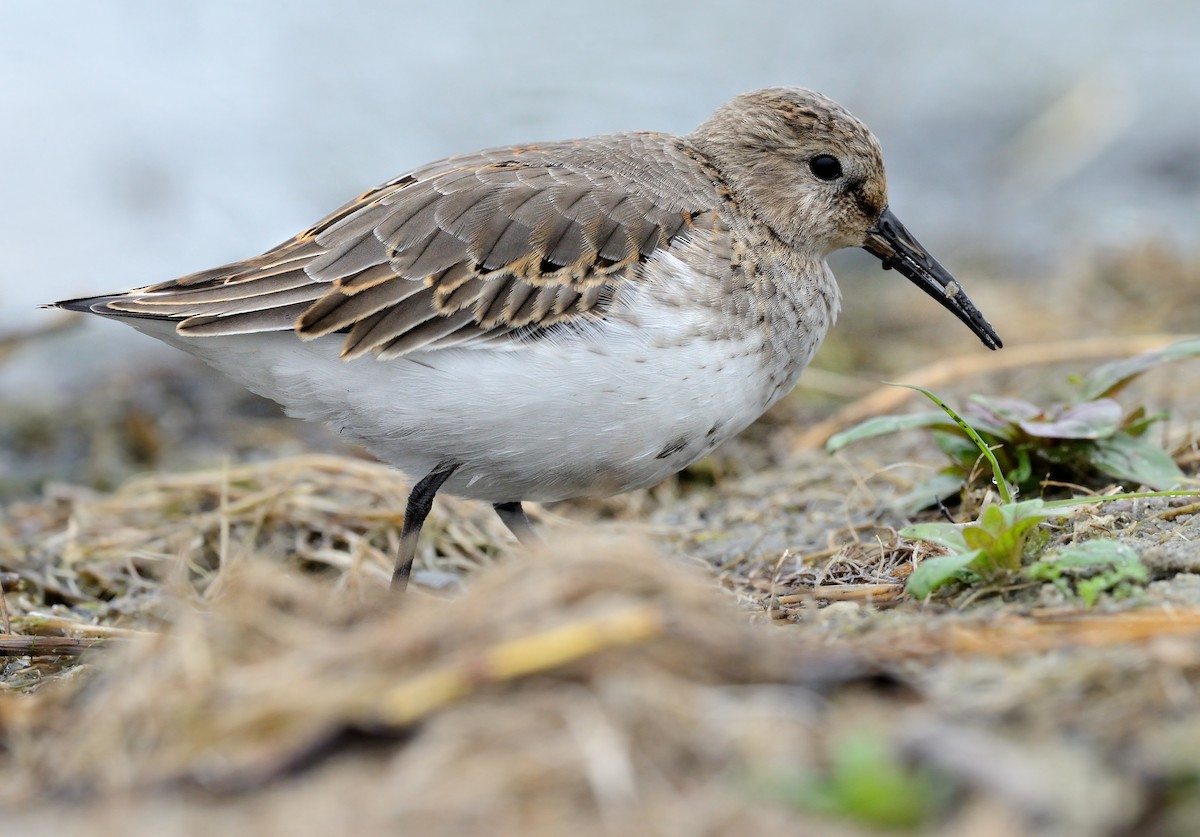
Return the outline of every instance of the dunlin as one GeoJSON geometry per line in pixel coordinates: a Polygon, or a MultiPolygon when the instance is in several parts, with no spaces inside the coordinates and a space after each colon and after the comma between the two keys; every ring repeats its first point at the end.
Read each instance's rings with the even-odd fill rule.
{"type": "Polygon", "coordinates": [[[363,194],[312,227],[261,256],[127,292],[63,301],[56,306],[113,317],[205,360],[255,392],[279,402],[291,416],[324,421],[417,480],[408,499],[393,587],[406,586],[420,530],[438,490],[490,502],[513,533],[526,540],[532,530],[521,503],[610,494],[650,486],[699,459],[748,425],[792,388],[838,314],[840,293],[824,257],[843,247],[863,247],[939,301],[994,350],[1002,342],[949,273],[923,249],[889,209],[880,145],[866,127],[834,101],[802,88],[771,88],[737,96],[688,136],[641,132],[489,150],[430,163],[363,194]]]}

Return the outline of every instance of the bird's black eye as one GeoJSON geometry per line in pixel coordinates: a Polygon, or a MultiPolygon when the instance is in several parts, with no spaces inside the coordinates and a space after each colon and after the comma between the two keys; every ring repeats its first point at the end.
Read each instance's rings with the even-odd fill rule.
{"type": "Polygon", "coordinates": [[[836,157],[828,154],[819,154],[809,160],[809,168],[817,178],[824,181],[833,181],[841,177],[843,173],[842,165],[836,157]]]}

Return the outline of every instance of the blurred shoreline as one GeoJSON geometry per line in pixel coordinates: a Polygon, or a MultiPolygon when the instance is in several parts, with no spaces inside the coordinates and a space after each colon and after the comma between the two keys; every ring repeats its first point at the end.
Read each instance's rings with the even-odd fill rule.
{"type": "Polygon", "coordinates": [[[9,8],[0,38],[0,106],[16,130],[0,132],[0,154],[10,161],[0,198],[6,206],[5,265],[0,281],[0,331],[48,316],[32,309],[49,300],[146,284],[253,255],[302,229],[357,193],[429,160],[481,147],[626,130],[689,131],[729,97],[753,87],[801,83],[843,102],[875,131],[886,149],[893,206],[913,231],[945,261],[978,260],[994,264],[994,275],[1027,277],[1062,271],[1081,253],[1147,239],[1194,254],[1200,246],[1195,210],[1200,189],[1200,111],[1179,104],[1200,101],[1200,5],[1179,0],[1155,3],[1153,12],[1114,0],[974,7],[937,0],[899,7],[872,0],[819,8],[764,1],[733,13],[723,4],[613,0],[600,20],[589,6],[522,0],[495,9],[457,0],[431,7],[404,6],[395,48],[380,47],[380,22],[400,13],[384,0],[366,0],[334,18],[325,4],[215,1],[196,8],[114,1],[73,7],[67,26],[53,6],[30,4],[9,8]]]}

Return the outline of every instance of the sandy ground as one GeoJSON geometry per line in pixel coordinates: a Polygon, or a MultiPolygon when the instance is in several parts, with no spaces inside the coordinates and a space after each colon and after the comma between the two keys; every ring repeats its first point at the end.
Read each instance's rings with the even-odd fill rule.
{"type": "MultiPolygon", "coordinates": [[[[195,366],[97,381],[54,412],[14,402],[0,408],[0,571],[11,634],[39,638],[46,655],[7,657],[0,675],[0,794],[6,834],[342,833],[685,834],[1191,834],[1200,811],[1200,523],[1191,498],[1103,503],[1056,522],[1053,536],[1065,540],[1105,533],[1131,545],[1152,570],[1152,581],[1127,599],[1104,597],[1091,609],[1051,585],[1012,581],[912,600],[902,585],[929,548],[901,539],[891,501],[942,464],[941,453],[920,433],[885,438],[829,456],[814,442],[819,430],[849,421],[838,409],[865,397],[902,399],[892,410],[919,409],[919,401],[878,381],[927,381],[951,401],[976,391],[1044,401],[1067,397],[1070,376],[1169,336],[1196,332],[1200,264],[1150,244],[1081,260],[1071,274],[1032,283],[973,281],[969,289],[1009,346],[990,355],[910,288],[853,276],[842,320],[804,386],[714,457],[650,492],[536,510],[549,541],[535,556],[519,550],[486,506],[440,499],[428,526],[413,593],[399,607],[384,590],[407,484],[401,476],[342,447],[322,429],[299,426],[195,366]]],[[[1193,361],[1149,374],[1121,400],[1172,412],[1159,437],[1196,476],[1200,363],[1193,361]]],[[[0,352],[50,352],[71,335],[52,334],[0,344],[0,352]]]]}

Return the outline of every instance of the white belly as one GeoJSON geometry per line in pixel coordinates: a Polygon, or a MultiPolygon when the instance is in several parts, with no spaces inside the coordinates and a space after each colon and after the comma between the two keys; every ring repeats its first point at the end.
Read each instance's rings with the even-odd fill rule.
{"type": "Polygon", "coordinates": [[[714,330],[711,306],[681,306],[679,288],[668,303],[647,282],[632,290],[606,318],[583,329],[520,344],[425,351],[386,361],[365,356],[349,362],[338,359],[339,335],[306,342],[282,332],[208,338],[182,338],[164,323],[146,320],[126,322],[203,358],[250,389],[281,403],[291,416],[323,421],[416,480],[448,462],[458,466],[443,491],[492,502],[543,501],[616,493],[654,484],[698,459],[741,430],[790,389],[822,339],[834,312],[825,305],[808,307],[810,321],[772,340],[751,322],[739,330],[723,319],[714,330]]]}
{"type": "Polygon", "coordinates": [[[444,462],[461,463],[443,491],[493,502],[562,499],[575,496],[612,494],[653,484],[693,462],[748,425],[767,407],[758,353],[745,346],[712,343],[648,350],[620,349],[603,355],[593,345],[544,342],[512,351],[453,349],[412,355],[391,362],[365,358],[346,363],[337,359],[338,339],[301,344],[289,333],[230,338],[250,342],[241,362],[216,364],[247,386],[280,402],[291,416],[325,421],[384,460],[417,479],[444,462]],[[250,370],[267,360],[268,376],[250,370]]]}

